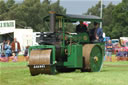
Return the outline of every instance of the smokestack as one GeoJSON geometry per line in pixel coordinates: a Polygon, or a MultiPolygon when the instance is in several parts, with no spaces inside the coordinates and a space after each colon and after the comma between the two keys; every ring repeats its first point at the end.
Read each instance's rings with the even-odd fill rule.
{"type": "Polygon", "coordinates": [[[54,11],[53,11],[48,12],[50,13],[50,32],[55,32],[56,19],[56,16],[54,15],[56,15],[54,11]]]}

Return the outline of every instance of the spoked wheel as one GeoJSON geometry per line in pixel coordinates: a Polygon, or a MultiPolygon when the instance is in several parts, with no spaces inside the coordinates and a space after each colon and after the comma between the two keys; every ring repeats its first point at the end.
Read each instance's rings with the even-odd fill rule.
{"type": "Polygon", "coordinates": [[[100,70],[102,66],[103,59],[102,52],[103,54],[101,47],[99,45],[91,44],[85,44],[87,45],[83,45],[83,68],[81,70],[82,72],[86,72],[84,71],[89,72],[96,72],[100,71],[100,70]]]}
{"type": "Polygon", "coordinates": [[[51,74],[50,58],[51,54],[51,49],[47,50],[32,50],[30,53],[29,62],[29,66],[30,72],[32,76],[40,74],[45,74],[43,73],[47,74],[51,74]]]}

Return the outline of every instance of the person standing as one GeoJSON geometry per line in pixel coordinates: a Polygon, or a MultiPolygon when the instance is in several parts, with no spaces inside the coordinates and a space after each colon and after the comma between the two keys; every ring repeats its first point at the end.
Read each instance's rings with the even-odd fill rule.
{"type": "Polygon", "coordinates": [[[29,58],[28,53],[29,55],[29,47],[31,46],[27,46],[24,53],[24,56],[26,59],[27,62],[29,58]]]}
{"type": "Polygon", "coordinates": [[[2,44],[1,49],[2,53],[6,54],[5,53],[5,49],[6,41],[4,40],[2,44]]]}
{"type": "Polygon", "coordinates": [[[8,39],[6,44],[5,45],[5,49],[4,47],[5,51],[5,57],[8,62],[9,58],[11,55],[12,54],[11,49],[10,41],[8,39]]]}
{"type": "Polygon", "coordinates": [[[14,58],[14,61],[17,61],[17,57],[19,52],[21,51],[20,44],[15,37],[14,40],[11,45],[12,49],[12,54],[14,58]]]}
{"type": "Polygon", "coordinates": [[[2,52],[2,43],[0,43],[0,56],[2,52]]]}
{"type": "Polygon", "coordinates": [[[112,49],[113,47],[110,39],[106,45],[106,55],[107,61],[112,61],[112,49]]]}
{"type": "Polygon", "coordinates": [[[5,62],[7,61],[5,57],[5,54],[3,53],[1,53],[0,57],[0,61],[5,62]]]}
{"type": "Polygon", "coordinates": [[[95,22],[94,23],[94,27],[90,32],[91,41],[96,41],[103,42],[103,33],[102,28],[99,27],[99,23],[95,22]]]}

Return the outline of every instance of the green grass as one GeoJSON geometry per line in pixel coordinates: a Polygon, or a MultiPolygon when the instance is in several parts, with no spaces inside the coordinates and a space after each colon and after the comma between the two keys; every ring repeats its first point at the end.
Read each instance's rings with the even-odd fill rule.
{"type": "MultiPolygon", "coordinates": [[[[87,73],[89,72],[83,73],[82,73],[79,71],[74,72],[70,73],[61,73],[54,75],[46,75],[30,76],[29,70],[26,65],[28,64],[26,62],[22,62],[12,63],[14,62],[6,63],[1,63],[0,61],[0,85],[128,85],[128,67],[119,67],[103,66],[101,72],[95,72],[87,73]]],[[[120,65],[128,65],[128,62],[105,62],[105,64],[120,65]]]]}
{"type": "Polygon", "coordinates": [[[122,61],[120,62],[104,62],[104,64],[108,64],[115,65],[128,65],[128,61],[122,61]]]}

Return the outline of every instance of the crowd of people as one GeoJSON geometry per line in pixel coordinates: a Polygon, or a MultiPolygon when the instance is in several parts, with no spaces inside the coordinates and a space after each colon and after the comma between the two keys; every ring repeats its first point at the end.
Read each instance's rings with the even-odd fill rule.
{"type": "MultiPolygon", "coordinates": [[[[112,61],[112,55],[114,52],[113,53],[114,48],[112,43],[111,40],[108,40],[106,43],[105,47],[105,51],[106,61],[112,61]]],[[[128,56],[128,51],[127,51],[123,48],[120,46],[120,48],[115,54],[115,55],[118,61],[119,60],[123,60],[124,59],[125,61],[128,56]]]]}
{"type": "MultiPolygon", "coordinates": [[[[18,58],[18,53],[21,51],[20,44],[15,37],[13,41],[11,44],[10,40],[3,41],[2,45],[1,46],[0,59],[0,61],[4,62],[8,62],[10,59],[14,62],[16,62],[18,58]]],[[[26,53],[26,50],[24,56],[27,56],[28,52],[27,54],[28,50],[26,53]]]]}

